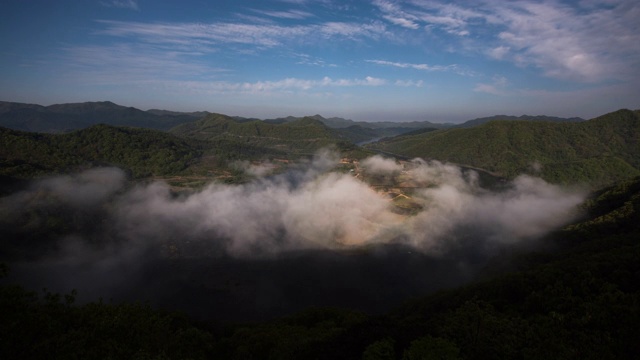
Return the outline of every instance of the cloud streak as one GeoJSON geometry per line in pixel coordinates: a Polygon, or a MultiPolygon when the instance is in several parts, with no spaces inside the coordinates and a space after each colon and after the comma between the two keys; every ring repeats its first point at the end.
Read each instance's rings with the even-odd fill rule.
{"type": "Polygon", "coordinates": [[[104,6],[109,7],[122,8],[134,10],[139,10],[139,7],[137,1],[133,0],[112,0],[110,1],[101,1],[100,3],[104,6]]]}
{"type": "Polygon", "coordinates": [[[274,81],[242,82],[202,82],[184,83],[181,85],[204,92],[232,94],[230,93],[258,93],[277,92],[294,90],[305,91],[309,91],[324,88],[357,87],[377,87],[387,85],[387,80],[368,76],[360,79],[333,79],[329,77],[325,77],[319,80],[300,79],[296,78],[290,78],[274,81]]]}
{"type": "Polygon", "coordinates": [[[363,24],[340,22],[328,22],[315,24],[288,26],[272,24],[218,23],[152,23],[99,20],[105,27],[99,34],[126,38],[132,38],[138,41],[160,44],[167,43],[197,46],[213,46],[217,44],[231,44],[261,46],[267,48],[286,45],[290,42],[312,38],[317,41],[336,40],[342,40],[357,41],[361,39],[375,39],[384,35],[386,31],[384,25],[376,23],[363,24]]]}
{"type": "Polygon", "coordinates": [[[418,64],[399,62],[394,62],[382,60],[366,60],[366,62],[373,63],[378,65],[412,69],[431,72],[434,71],[449,71],[460,72],[459,66],[455,64],[447,65],[436,65],[432,66],[427,64],[418,64]]]}

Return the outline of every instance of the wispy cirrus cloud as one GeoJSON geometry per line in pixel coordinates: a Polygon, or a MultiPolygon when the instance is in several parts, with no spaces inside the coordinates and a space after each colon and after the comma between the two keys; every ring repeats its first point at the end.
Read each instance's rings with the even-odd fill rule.
{"type": "Polygon", "coordinates": [[[416,80],[418,81],[410,80],[396,80],[395,85],[401,87],[423,87],[424,85],[424,81],[422,80],[416,80]]]}
{"type": "Polygon", "coordinates": [[[387,84],[386,80],[369,76],[363,78],[349,79],[333,79],[329,77],[325,77],[320,80],[309,80],[293,78],[289,78],[277,81],[262,81],[251,83],[232,84],[226,83],[220,83],[219,85],[233,89],[237,89],[253,91],[279,90],[284,89],[298,89],[307,90],[320,87],[342,87],[365,86],[381,86],[387,84]]]}
{"type": "Polygon", "coordinates": [[[511,59],[524,66],[534,66],[542,69],[548,76],[588,82],[610,79],[623,79],[640,71],[640,33],[637,26],[640,15],[640,3],[634,0],[614,0],[602,7],[602,4],[572,5],[554,2],[535,3],[531,2],[521,2],[497,6],[493,9],[505,28],[498,36],[500,44],[492,54],[511,59]]]}
{"type": "Polygon", "coordinates": [[[486,93],[494,95],[505,95],[506,91],[505,89],[508,84],[508,80],[502,76],[495,76],[490,83],[479,83],[474,87],[473,91],[478,92],[486,93]]]}
{"type": "Polygon", "coordinates": [[[280,19],[294,19],[299,20],[315,16],[313,14],[308,12],[299,10],[277,11],[253,10],[255,12],[267,16],[280,19]]]}
{"type": "Polygon", "coordinates": [[[640,16],[640,3],[634,0],[584,1],[575,2],[555,1],[519,1],[501,2],[488,0],[475,2],[473,7],[459,5],[452,2],[416,0],[377,0],[373,3],[382,14],[382,19],[409,29],[424,29],[435,35],[454,35],[447,41],[465,41],[457,46],[451,46],[450,51],[476,52],[497,60],[509,61],[519,66],[538,68],[548,77],[581,82],[597,82],[611,80],[625,80],[640,73],[640,33],[637,20],[640,16]]]}
{"type": "Polygon", "coordinates": [[[441,29],[450,34],[461,36],[469,35],[468,24],[471,20],[481,18],[486,18],[487,14],[481,13],[468,8],[449,3],[441,3],[430,1],[409,1],[377,0],[373,4],[383,13],[382,17],[386,20],[396,25],[415,30],[422,28],[430,30],[436,28],[441,29]]]}
{"type": "Polygon", "coordinates": [[[336,79],[325,77],[321,79],[310,79],[288,78],[272,81],[240,82],[218,81],[201,81],[175,82],[171,85],[176,88],[188,88],[192,93],[211,94],[222,94],[226,95],[241,94],[257,94],[276,93],[283,92],[287,93],[294,92],[303,92],[327,89],[330,88],[353,87],[375,87],[387,85],[388,81],[384,79],[367,76],[366,77],[349,79],[344,78],[336,79]]]}
{"type": "Polygon", "coordinates": [[[189,44],[197,45],[234,44],[268,47],[282,46],[291,41],[307,40],[312,39],[316,41],[327,40],[344,40],[375,39],[384,35],[387,28],[382,24],[373,22],[366,24],[338,22],[328,22],[317,24],[290,26],[271,24],[219,23],[204,24],[198,23],[152,23],[99,20],[106,28],[100,31],[99,34],[126,38],[153,43],[189,44]]]}
{"type": "Polygon", "coordinates": [[[383,18],[392,23],[399,26],[411,29],[417,29],[421,26],[416,22],[419,19],[416,16],[406,12],[397,4],[395,2],[386,0],[376,0],[372,3],[383,13],[383,18]]]}
{"type": "Polygon", "coordinates": [[[424,71],[453,71],[457,72],[461,70],[457,64],[443,65],[438,65],[418,64],[399,62],[394,62],[382,60],[365,60],[366,62],[373,63],[379,65],[396,67],[401,68],[406,68],[424,71]]]}
{"type": "Polygon", "coordinates": [[[64,72],[66,78],[78,84],[151,86],[157,88],[172,89],[176,91],[187,89],[192,93],[211,94],[239,94],[293,91],[310,91],[321,89],[343,87],[376,87],[389,84],[387,80],[371,76],[359,78],[333,78],[326,76],[320,79],[304,79],[292,77],[276,80],[247,82],[239,81],[223,81],[218,79],[226,77],[233,72],[228,69],[215,67],[203,59],[197,60],[203,53],[179,51],[167,51],[167,49],[146,44],[118,44],[109,46],[90,45],[65,48],[59,59],[68,66],[64,72]]]}
{"type": "Polygon", "coordinates": [[[369,76],[361,78],[332,78],[326,76],[320,79],[287,78],[273,81],[239,82],[221,81],[200,81],[178,82],[172,83],[177,87],[188,88],[192,91],[198,93],[231,95],[236,94],[282,93],[290,93],[294,92],[303,93],[312,93],[315,91],[324,91],[333,88],[370,87],[395,86],[398,87],[424,87],[424,81],[420,80],[402,80],[390,81],[386,79],[369,76]]]}
{"type": "Polygon", "coordinates": [[[136,0],[111,0],[109,1],[101,1],[100,4],[106,7],[112,7],[129,9],[134,10],[139,10],[139,8],[138,4],[136,0]]]}
{"type": "Polygon", "coordinates": [[[306,54],[302,53],[294,53],[292,57],[297,58],[296,64],[308,65],[312,66],[325,67],[338,67],[338,65],[333,63],[328,63],[323,59],[306,54]]]}
{"type": "Polygon", "coordinates": [[[173,79],[196,78],[205,80],[229,70],[213,66],[200,58],[204,53],[193,51],[184,51],[145,44],[116,44],[112,45],[88,45],[62,48],[63,52],[57,56],[67,68],[63,72],[67,79],[75,79],[76,81],[101,85],[118,85],[144,82],[150,79],[173,79]]]}

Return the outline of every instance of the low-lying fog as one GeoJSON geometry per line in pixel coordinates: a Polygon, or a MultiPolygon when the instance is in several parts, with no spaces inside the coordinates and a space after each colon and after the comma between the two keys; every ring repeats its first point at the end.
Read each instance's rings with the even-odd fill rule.
{"type": "MultiPolygon", "coordinates": [[[[375,312],[387,310],[409,298],[467,282],[502,248],[530,242],[572,220],[585,193],[552,185],[534,177],[522,176],[492,192],[479,186],[476,174],[451,165],[415,160],[404,167],[393,160],[375,156],[359,163],[368,174],[385,177],[402,173],[420,187],[411,191],[411,200],[420,209],[412,216],[400,215],[387,195],[374,190],[351,173],[331,172],[339,160],[336,154],[327,151],[318,153],[313,160],[293,167],[284,173],[259,177],[244,185],[211,184],[198,191],[176,194],[163,182],[131,185],[121,170],[114,168],[92,169],[76,175],[61,176],[34,182],[29,188],[0,199],[2,258],[11,265],[11,276],[4,281],[15,281],[35,290],[45,287],[62,293],[78,288],[80,300],[148,300],[154,305],[183,310],[199,318],[236,321],[270,318],[313,306],[344,306],[375,312]]],[[[245,164],[249,173],[264,175],[268,171],[245,164]]]]}

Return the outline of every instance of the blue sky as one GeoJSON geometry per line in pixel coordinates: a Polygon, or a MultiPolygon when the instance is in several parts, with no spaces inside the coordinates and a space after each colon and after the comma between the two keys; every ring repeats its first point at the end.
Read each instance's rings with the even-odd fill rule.
{"type": "Polygon", "coordinates": [[[476,0],[472,1],[393,0],[347,1],[328,0],[214,1],[190,0],[173,1],[151,0],[5,0],[0,9],[0,100],[44,104],[106,100],[143,109],[157,108],[180,111],[208,111],[257,118],[319,114],[369,121],[397,121],[418,120],[457,122],[494,114],[576,116],[589,118],[622,108],[640,109],[640,4],[637,0],[527,1],[476,0]]]}

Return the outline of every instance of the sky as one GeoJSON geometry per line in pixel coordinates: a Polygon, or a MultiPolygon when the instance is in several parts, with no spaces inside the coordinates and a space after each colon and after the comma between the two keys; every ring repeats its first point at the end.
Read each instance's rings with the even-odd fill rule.
{"type": "Polygon", "coordinates": [[[591,118],[622,108],[640,109],[640,3],[636,0],[523,1],[487,0],[461,1],[421,0],[269,0],[257,1],[235,0],[4,0],[0,8],[0,100],[44,104],[107,100],[145,110],[153,108],[180,111],[208,111],[238,116],[264,118],[320,114],[362,121],[405,121],[460,122],[479,117],[495,115],[543,115],[591,118]]]}

